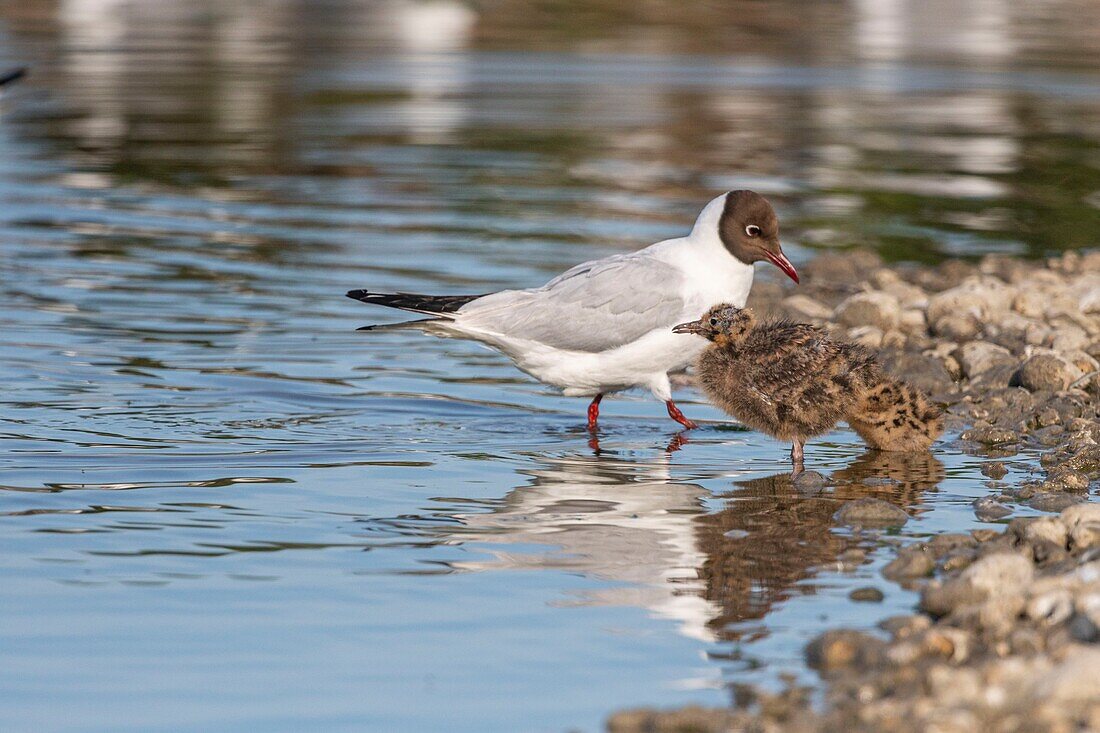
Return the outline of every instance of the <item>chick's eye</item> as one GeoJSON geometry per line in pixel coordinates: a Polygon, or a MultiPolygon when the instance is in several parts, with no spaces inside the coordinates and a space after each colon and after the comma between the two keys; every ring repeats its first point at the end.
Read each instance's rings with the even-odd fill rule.
{"type": "Polygon", "coordinates": [[[711,318],[710,321],[710,325],[713,326],[717,326],[718,322],[717,318],[711,318]]]}
{"type": "Polygon", "coordinates": [[[751,224],[745,227],[746,236],[752,237],[756,237],[760,235],[761,231],[759,226],[751,224]]]}

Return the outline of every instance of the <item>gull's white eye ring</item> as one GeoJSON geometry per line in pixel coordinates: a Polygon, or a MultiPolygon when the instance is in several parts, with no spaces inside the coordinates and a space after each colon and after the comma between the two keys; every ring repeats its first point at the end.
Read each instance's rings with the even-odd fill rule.
{"type": "Polygon", "coordinates": [[[745,227],[745,232],[747,236],[752,237],[756,237],[760,235],[761,231],[760,227],[753,224],[751,224],[745,227]]]}

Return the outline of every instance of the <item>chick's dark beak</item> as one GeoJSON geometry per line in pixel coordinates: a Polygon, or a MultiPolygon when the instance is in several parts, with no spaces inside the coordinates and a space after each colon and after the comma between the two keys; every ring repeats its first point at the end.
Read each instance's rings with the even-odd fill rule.
{"type": "Polygon", "coordinates": [[[679,334],[700,334],[703,332],[704,328],[702,320],[697,320],[697,321],[682,323],[673,327],[672,332],[679,334]]]}
{"type": "Polygon", "coordinates": [[[796,283],[800,282],[798,274],[790,260],[780,250],[776,252],[765,251],[766,258],[780,269],[796,283]]]}

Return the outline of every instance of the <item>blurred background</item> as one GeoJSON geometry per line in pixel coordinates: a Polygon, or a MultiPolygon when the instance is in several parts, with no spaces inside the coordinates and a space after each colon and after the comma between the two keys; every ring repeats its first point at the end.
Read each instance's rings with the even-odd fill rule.
{"type": "MultiPolygon", "coordinates": [[[[703,204],[727,188],[752,187],[777,204],[785,249],[799,267],[820,250],[865,246],[896,262],[1001,252],[1039,258],[1100,240],[1100,4],[1089,0],[758,0],[469,0],[0,0],[0,67],[27,65],[31,72],[0,97],[0,516],[0,726],[7,730],[596,730],[610,710],[637,704],[727,703],[737,684],[815,679],[802,662],[802,646],[825,627],[866,627],[913,607],[914,595],[880,579],[890,544],[977,526],[969,501],[987,493],[979,462],[949,441],[917,462],[867,455],[846,429],[812,444],[812,465],[840,483],[835,495],[805,496],[790,486],[785,446],[738,428],[688,390],[677,395],[687,414],[707,424],[671,454],[672,423],[643,395],[605,401],[598,454],[583,429],[584,401],[564,399],[475,345],[405,333],[359,334],[354,327],[390,317],[342,297],[347,288],[458,293],[537,285],[573,264],[685,233],[703,204]],[[907,507],[917,520],[888,538],[846,535],[830,519],[840,500],[875,495],[907,507]],[[850,590],[881,584],[881,604],[852,603],[850,590]]],[[[1021,453],[1007,480],[1021,480],[1035,465],[1021,453]]]]}
{"type": "Polygon", "coordinates": [[[1005,0],[856,0],[721,2],[510,0],[242,1],[24,0],[2,3],[3,58],[34,67],[34,87],[9,114],[8,132],[65,163],[85,191],[126,185],[291,205],[307,202],[372,206],[384,195],[429,215],[409,224],[426,230],[449,214],[482,237],[524,236],[493,221],[499,212],[519,213],[528,230],[585,239],[648,239],[639,225],[570,232],[552,221],[593,215],[653,222],[652,234],[674,233],[715,191],[748,185],[780,200],[786,230],[806,247],[872,246],[891,258],[931,260],[943,255],[1003,251],[1032,255],[1095,244],[1100,222],[1097,108],[1100,6],[1083,0],[1016,3],[1005,0]]]}

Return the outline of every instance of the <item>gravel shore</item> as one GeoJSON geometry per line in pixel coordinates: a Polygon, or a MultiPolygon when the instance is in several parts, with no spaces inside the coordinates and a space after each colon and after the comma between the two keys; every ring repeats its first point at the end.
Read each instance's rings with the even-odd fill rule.
{"type": "MultiPolygon", "coordinates": [[[[973,503],[977,519],[1002,523],[965,534],[942,534],[902,548],[882,572],[886,579],[920,591],[920,605],[909,615],[885,620],[880,635],[841,629],[825,632],[806,646],[806,662],[821,675],[825,703],[811,706],[809,689],[791,687],[778,695],[740,688],[730,709],[626,710],[610,717],[607,728],[614,733],[693,731],[1057,731],[1100,730],[1100,504],[1087,501],[1100,476],[1100,363],[1100,253],[1069,253],[1043,263],[992,255],[977,263],[954,260],[935,266],[886,267],[875,254],[861,251],[822,255],[803,268],[804,284],[795,290],[771,283],[758,283],[749,302],[758,312],[826,325],[838,334],[878,350],[887,369],[925,390],[948,410],[949,430],[969,453],[988,457],[983,472],[996,488],[973,503]],[[1044,476],[1016,485],[1006,485],[1003,461],[1025,448],[1039,451],[1044,476]],[[1050,514],[1040,517],[1012,518],[1022,505],[1050,514]]],[[[845,504],[834,518],[837,524],[881,526],[905,519],[897,506],[867,499],[845,504]]]]}

